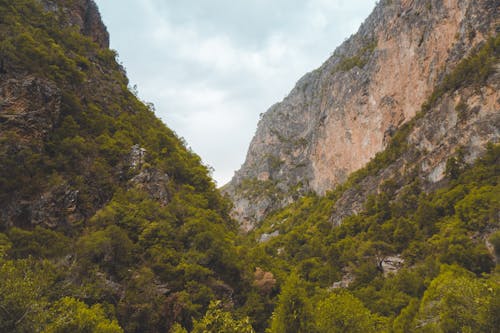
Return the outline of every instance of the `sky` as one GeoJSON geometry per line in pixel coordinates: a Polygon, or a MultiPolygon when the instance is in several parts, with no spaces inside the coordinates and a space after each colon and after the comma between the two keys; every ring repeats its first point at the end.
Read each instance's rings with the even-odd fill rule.
{"type": "Polygon", "coordinates": [[[355,32],[374,7],[376,0],[95,0],[110,34],[111,48],[118,51],[120,61],[126,69],[132,87],[136,84],[139,98],[155,105],[156,113],[169,127],[186,140],[189,147],[202,158],[204,164],[213,168],[213,176],[219,187],[227,183],[244,161],[249,144],[256,130],[260,114],[285,97],[302,76],[320,66],[341,42],[355,32]]]}

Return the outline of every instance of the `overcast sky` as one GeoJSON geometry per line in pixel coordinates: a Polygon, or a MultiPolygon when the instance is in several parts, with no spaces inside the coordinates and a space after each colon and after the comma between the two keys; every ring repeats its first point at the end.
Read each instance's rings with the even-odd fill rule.
{"type": "Polygon", "coordinates": [[[120,60],[126,69],[132,86],[137,85],[140,98],[155,104],[158,116],[180,136],[185,138],[191,148],[202,157],[204,163],[215,169],[213,175],[219,186],[224,185],[244,161],[247,149],[256,128],[260,113],[264,112],[273,104],[282,100],[304,74],[320,66],[343,40],[355,32],[374,7],[376,0],[96,0],[111,37],[111,48],[118,51],[120,60]]]}

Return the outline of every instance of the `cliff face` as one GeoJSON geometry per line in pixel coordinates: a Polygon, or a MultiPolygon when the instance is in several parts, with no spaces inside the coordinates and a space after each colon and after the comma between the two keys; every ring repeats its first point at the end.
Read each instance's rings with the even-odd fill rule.
{"type": "Polygon", "coordinates": [[[78,27],[82,34],[88,36],[102,48],[109,48],[109,35],[106,27],[103,23],[97,6],[93,0],[78,0],[70,2],[47,0],[41,0],[42,3],[47,11],[50,11],[59,14],[59,18],[65,22],[65,24],[78,27]]]}
{"type": "MultiPolygon", "coordinates": [[[[224,189],[234,200],[233,216],[240,221],[244,229],[250,229],[270,212],[289,203],[302,194],[311,191],[322,194],[346,180],[348,175],[363,166],[386,147],[396,129],[414,117],[437,84],[462,59],[494,32],[499,19],[498,2],[489,0],[473,1],[419,1],[402,0],[398,1],[381,1],[356,34],[342,44],[320,68],[304,76],[284,100],[270,108],[262,117],[248,151],[246,161],[224,189]]],[[[486,129],[465,144],[465,127],[457,127],[456,138],[447,148],[452,150],[463,144],[474,146],[485,139],[498,138],[498,127],[486,129]]],[[[497,92],[492,90],[488,99],[483,95],[471,97],[469,103],[481,104],[481,111],[475,115],[481,119],[498,111],[497,92]]],[[[435,182],[441,178],[442,158],[429,159],[424,169],[435,182]]],[[[424,126],[412,136],[421,137],[427,131],[435,131],[439,119],[429,119],[428,127],[424,126]]],[[[425,146],[430,156],[438,154],[439,142],[425,146]]],[[[451,129],[454,120],[447,119],[436,134],[451,129]]]]}
{"type": "Polygon", "coordinates": [[[384,182],[390,180],[394,182],[397,188],[402,188],[412,182],[417,181],[424,190],[429,191],[439,187],[445,176],[452,177],[450,165],[451,160],[457,161],[458,167],[474,162],[483,152],[488,143],[498,143],[500,139],[500,70],[497,62],[496,67],[485,83],[480,86],[467,84],[454,91],[448,91],[424,114],[415,119],[407,131],[407,135],[402,142],[407,147],[401,150],[401,155],[395,157],[393,161],[379,171],[362,179],[357,185],[345,191],[335,203],[332,210],[330,220],[333,225],[339,225],[345,217],[359,213],[363,208],[369,195],[377,194],[383,191],[384,182]]]}

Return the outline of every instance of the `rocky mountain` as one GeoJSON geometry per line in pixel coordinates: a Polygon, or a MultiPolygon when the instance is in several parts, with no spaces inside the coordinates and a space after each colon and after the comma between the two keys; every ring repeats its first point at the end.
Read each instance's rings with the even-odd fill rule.
{"type": "Polygon", "coordinates": [[[170,332],[272,333],[391,332],[497,332],[500,325],[500,95],[500,41],[497,1],[382,1],[357,34],[345,42],[321,68],[305,76],[286,99],[263,116],[244,165],[225,190],[235,200],[235,215],[249,232],[241,233],[236,221],[230,217],[231,203],[221,194],[198,157],[129,88],[124,68],[116,60],[116,53],[108,48],[109,38],[93,0],[0,0],[0,332],[170,332]]]}
{"type": "MultiPolygon", "coordinates": [[[[255,135],[250,144],[245,162],[223,189],[234,201],[233,215],[245,230],[250,230],[271,212],[293,202],[299,197],[311,191],[321,195],[343,183],[351,173],[361,168],[387,147],[397,130],[414,119],[446,76],[456,69],[458,63],[472,54],[500,29],[499,3],[494,0],[466,1],[440,1],[386,0],[378,3],[373,12],[361,26],[358,32],[343,43],[321,67],[305,75],[283,101],[272,106],[261,118],[255,135]]],[[[405,143],[417,147],[421,154],[420,158],[409,161],[404,155],[399,163],[384,171],[383,180],[411,165],[420,165],[418,176],[429,183],[439,182],[443,178],[447,158],[460,148],[469,163],[480,155],[487,141],[497,142],[499,138],[499,115],[498,74],[494,75],[487,83],[460,91],[453,91],[432,101],[432,111],[411,128],[411,134],[405,139],[405,143]]],[[[341,217],[363,204],[363,200],[344,198],[342,202],[357,202],[337,208],[341,217]]],[[[363,197],[374,190],[380,182],[374,182],[364,191],[358,191],[357,195],[363,197]]]]}
{"type": "MultiPolygon", "coordinates": [[[[13,180],[17,179],[16,175],[5,175],[11,172],[26,172],[35,174],[38,170],[29,171],[30,165],[21,155],[29,150],[36,152],[35,160],[39,158],[45,144],[60,125],[68,112],[68,93],[63,86],[66,82],[57,76],[57,71],[73,71],[74,76],[81,75],[89,64],[88,60],[78,59],[81,63],[70,63],[76,61],[62,54],[49,54],[51,46],[43,45],[36,49],[32,49],[30,35],[26,32],[16,38],[11,35],[5,25],[15,23],[7,21],[3,23],[2,49],[0,53],[2,68],[0,86],[2,102],[0,115],[1,137],[3,141],[2,147],[5,158],[2,166],[5,177],[2,177],[2,203],[0,213],[2,224],[11,225],[45,224],[54,226],[64,221],[75,221],[87,215],[78,208],[78,191],[67,184],[61,183],[51,189],[35,195],[36,200],[24,198],[13,188],[22,189],[20,184],[10,184],[13,180]],[[24,47],[32,52],[23,57],[16,54],[24,47]],[[51,71],[54,77],[48,78],[44,70],[51,71]],[[24,166],[25,170],[14,170],[20,164],[24,166]],[[35,59],[41,56],[45,58],[35,59]]],[[[75,1],[71,7],[65,6],[62,2],[50,1],[41,2],[48,15],[53,14],[59,21],[59,27],[70,29],[90,38],[84,42],[94,41],[97,47],[93,50],[94,56],[98,52],[105,52],[109,46],[109,36],[94,2],[87,0],[75,1]]],[[[96,92],[97,88],[88,80],[82,83],[87,91],[81,93],[81,97],[92,90],[96,92]]],[[[35,12],[32,8],[32,12],[26,15],[26,20],[35,12]]],[[[7,13],[3,13],[7,19],[12,17],[7,13]]],[[[32,184],[42,180],[29,180],[32,184]]],[[[115,91],[119,90],[120,86],[114,86],[115,91]]],[[[51,43],[57,43],[52,38],[51,43]]],[[[42,44],[44,39],[37,42],[42,44]]],[[[38,22],[45,24],[49,22],[38,22]]]]}
{"type": "Polygon", "coordinates": [[[252,271],[246,272],[236,254],[236,224],[228,216],[229,204],[220,194],[198,156],[186,148],[181,140],[155,116],[151,106],[139,100],[129,89],[125,70],[116,60],[116,52],[108,49],[109,37],[94,1],[89,0],[1,0],[0,9],[0,281],[0,332],[166,332],[176,323],[190,329],[194,319],[200,319],[213,299],[224,300],[227,306],[242,306],[241,292],[251,286],[252,271]]]}

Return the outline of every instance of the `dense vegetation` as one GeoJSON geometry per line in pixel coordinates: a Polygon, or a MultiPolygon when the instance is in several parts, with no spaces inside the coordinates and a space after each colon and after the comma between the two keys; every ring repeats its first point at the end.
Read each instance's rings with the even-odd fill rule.
{"type": "MultiPolygon", "coordinates": [[[[331,219],[336,202],[345,191],[357,188],[364,179],[375,175],[405,154],[419,155],[407,142],[408,135],[419,119],[435,105],[443,95],[464,86],[476,88],[485,84],[500,59],[500,36],[495,36],[466,58],[448,74],[422,107],[422,112],[395,133],[388,147],[362,169],[352,174],[346,182],[323,197],[313,195],[305,196],[290,206],[268,217],[253,235],[258,245],[252,244],[249,256],[260,269],[272,271],[276,277],[276,286],[280,291],[270,325],[269,332],[312,332],[379,331],[410,332],[414,331],[437,332],[494,332],[499,326],[499,313],[500,273],[497,266],[500,242],[500,146],[490,144],[484,157],[471,166],[465,163],[462,149],[449,158],[446,167],[446,186],[427,193],[418,177],[418,171],[410,168],[407,173],[385,181],[378,189],[378,194],[369,196],[362,211],[344,219],[339,227],[331,219]]],[[[259,316],[264,318],[268,315],[263,308],[259,316]]],[[[459,102],[458,113],[462,112],[459,102]]]]}
{"type": "Polygon", "coordinates": [[[334,192],[325,197],[309,196],[267,219],[257,234],[279,230],[279,235],[255,247],[249,255],[260,268],[274,272],[281,290],[271,325],[271,332],[316,332],[357,331],[458,331],[468,329],[475,332],[493,332],[498,327],[500,276],[494,258],[486,246],[488,239],[498,249],[500,198],[500,146],[491,145],[484,157],[473,166],[462,166],[460,173],[447,187],[430,193],[423,192],[419,182],[415,181],[400,189],[390,180],[383,185],[378,195],[370,197],[361,213],[345,219],[341,226],[333,227],[330,216],[336,196],[334,192]],[[387,262],[392,262],[398,272],[392,275],[387,262]]]}
{"type": "Polygon", "coordinates": [[[73,215],[79,219],[66,219],[63,211],[59,220],[34,226],[20,216],[13,226],[2,219],[0,231],[0,332],[152,332],[167,331],[176,321],[190,330],[193,318],[201,318],[212,300],[220,299],[240,306],[245,291],[251,288],[251,273],[246,274],[235,244],[236,224],[228,216],[229,204],[217,191],[206,167],[201,164],[199,157],[187,149],[182,141],[155,116],[152,109],[140,101],[127,88],[128,82],[122,68],[116,61],[114,52],[100,47],[67,22],[67,11],[70,1],[56,1],[58,7],[52,11],[45,10],[41,2],[34,0],[0,2],[0,57],[2,64],[2,81],[35,77],[61,93],[60,115],[47,136],[28,136],[6,120],[0,132],[0,198],[3,210],[12,205],[35,200],[45,193],[78,193],[73,215]],[[140,179],[166,174],[164,199],[159,201],[140,179]],[[131,151],[134,144],[146,150],[144,159],[131,166],[131,151]]]}
{"type": "MultiPolygon", "coordinates": [[[[428,193],[410,172],[402,183],[394,179],[384,182],[378,194],[370,197],[359,214],[345,218],[341,226],[331,224],[332,207],[343,192],[356,186],[361,180],[380,171],[408,149],[406,141],[412,122],[398,130],[387,150],[334,191],[323,197],[308,195],[283,210],[270,215],[258,230],[245,237],[238,236],[236,223],[229,218],[230,203],[220,195],[199,157],[187,149],[182,141],[155,116],[153,110],[130,92],[124,71],[115,59],[115,52],[101,48],[68,22],[66,9],[76,1],[53,0],[58,5],[48,12],[39,0],[0,1],[0,81],[36,77],[60,92],[60,113],[48,135],[30,136],[9,123],[10,118],[0,113],[0,205],[3,209],[24,202],[31,202],[47,193],[78,193],[77,204],[57,220],[35,225],[21,215],[14,223],[0,220],[0,331],[5,332],[265,332],[422,332],[494,332],[500,325],[500,274],[497,263],[500,252],[500,146],[489,144],[486,154],[472,165],[465,164],[460,153],[448,161],[446,186],[428,193]],[[160,194],[145,181],[159,176],[165,186],[160,194]],[[145,155],[132,164],[133,147],[145,148],[145,155]],[[260,243],[262,233],[278,235],[260,243]]],[[[484,84],[498,58],[500,51],[498,36],[460,65],[428,101],[433,105],[445,92],[456,88],[465,75],[467,85],[484,84]],[[468,75],[483,65],[486,69],[473,76],[468,75]]],[[[340,71],[363,65],[365,54],[371,53],[376,44],[370,44],[359,57],[345,60],[340,71]]],[[[273,191],[274,183],[247,183],[248,190],[273,191]]]]}

